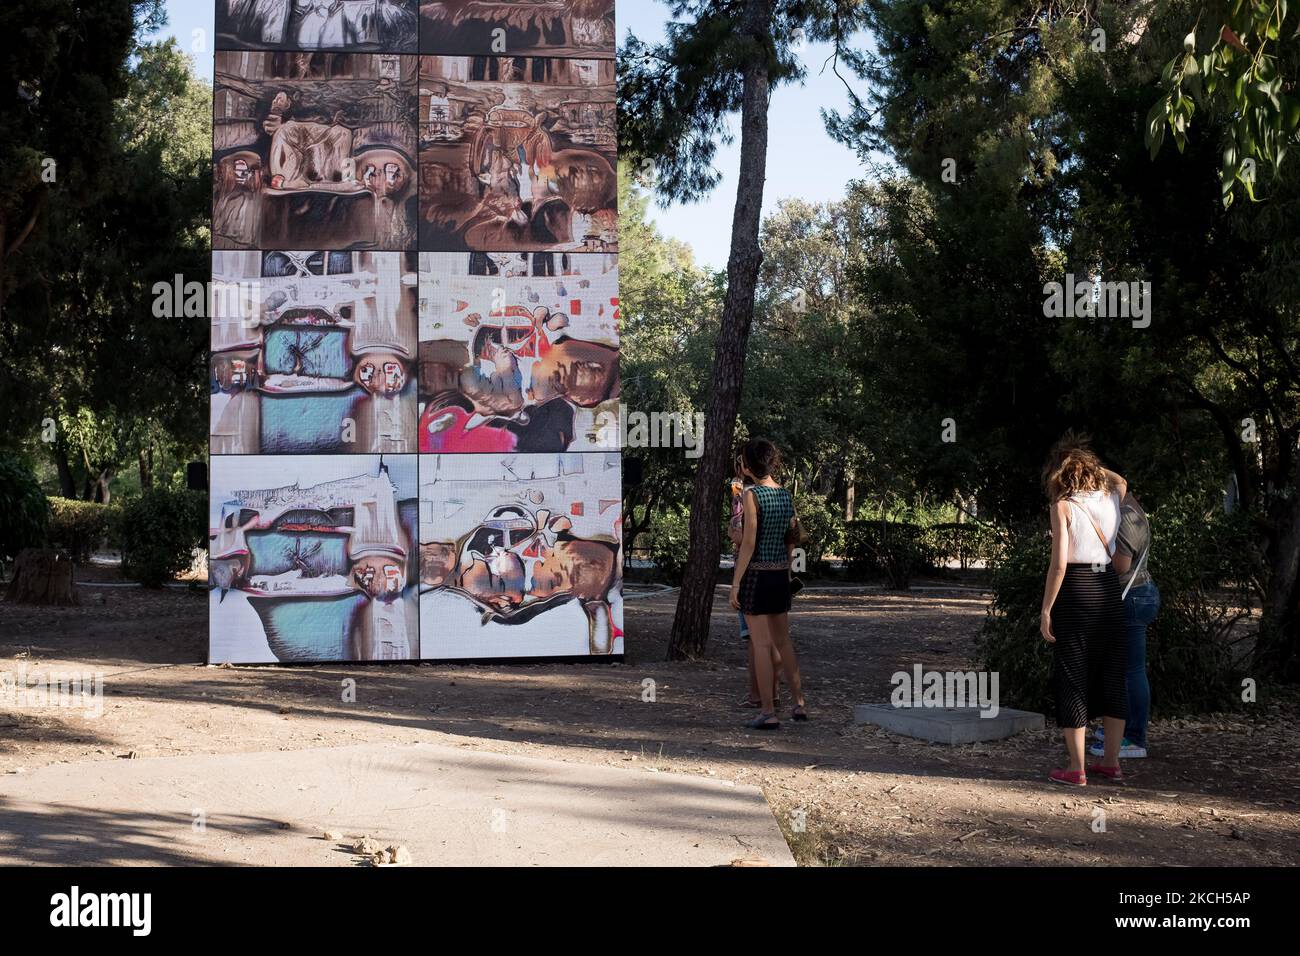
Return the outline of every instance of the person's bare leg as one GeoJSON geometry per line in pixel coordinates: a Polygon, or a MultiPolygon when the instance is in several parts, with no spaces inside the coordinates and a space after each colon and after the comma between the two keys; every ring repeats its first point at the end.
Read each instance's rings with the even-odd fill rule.
{"type": "Polygon", "coordinates": [[[1119,753],[1121,748],[1126,723],[1124,719],[1108,717],[1103,717],[1104,739],[1104,751],[1101,766],[1108,768],[1119,767],[1119,753]]]}
{"type": "Polygon", "coordinates": [[[787,613],[769,615],[771,640],[780,660],[786,683],[791,695],[793,706],[802,708],[805,704],[796,654],[789,638],[789,619],[787,613]]]}
{"type": "Polygon", "coordinates": [[[782,670],[782,658],[774,643],[772,649],[773,671],[773,699],[778,705],[780,698],[780,686],[782,670]]]}
{"type": "Polygon", "coordinates": [[[774,645],[771,647],[771,655],[773,668],[772,687],[772,696],[774,707],[779,706],[780,694],[781,658],[774,645]]]}
{"type": "Polygon", "coordinates": [[[759,701],[761,698],[758,690],[754,656],[754,648],[752,639],[746,639],[746,651],[748,682],[748,700],[752,702],[759,701]]]}
{"type": "Polygon", "coordinates": [[[775,715],[775,699],[771,693],[775,682],[772,664],[771,639],[768,615],[745,615],[750,631],[750,640],[754,647],[754,661],[758,687],[762,703],[761,711],[763,715],[775,715]]]}
{"type": "Polygon", "coordinates": [[[1075,772],[1084,772],[1084,753],[1086,734],[1086,726],[1077,728],[1064,728],[1063,733],[1069,760],[1067,770],[1075,772]]]}

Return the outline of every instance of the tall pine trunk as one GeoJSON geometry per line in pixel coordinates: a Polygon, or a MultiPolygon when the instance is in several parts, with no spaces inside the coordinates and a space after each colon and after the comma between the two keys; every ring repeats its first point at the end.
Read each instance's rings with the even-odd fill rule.
{"type": "Polygon", "coordinates": [[[742,30],[764,54],[756,52],[744,69],[741,120],[740,164],[727,272],[728,284],[715,350],[710,391],[706,407],[703,451],[694,480],[690,511],[690,544],[668,648],[668,659],[697,658],[705,654],[720,556],[720,525],[723,485],[731,461],[732,439],[743,384],[745,355],[753,318],[756,283],[762,258],[759,237],[767,152],[770,69],[766,50],[771,46],[772,0],[747,0],[742,30]]]}

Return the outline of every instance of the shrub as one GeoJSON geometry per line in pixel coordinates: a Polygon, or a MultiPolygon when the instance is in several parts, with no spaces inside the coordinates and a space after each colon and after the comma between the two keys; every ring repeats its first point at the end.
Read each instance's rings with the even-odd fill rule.
{"type": "Polygon", "coordinates": [[[1264,560],[1255,537],[1255,516],[1243,511],[1225,515],[1218,501],[1206,501],[1197,495],[1185,495],[1164,504],[1152,518],[1153,540],[1149,569],[1162,595],[1162,609],[1148,630],[1148,674],[1152,684],[1153,710],[1164,715],[1210,712],[1239,705],[1244,663],[1243,643],[1254,636],[1248,620],[1264,571],[1264,560]]]}
{"type": "Polygon", "coordinates": [[[49,505],[34,474],[21,458],[9,453],[0,452],[0,561],[12,560],[23,548],[40,546],[44,542],[49,519],[49,505]]]}
{"type": "Polygon", "coordinates": [[[159,587],[176,575],[191,566],[193,550],[207,543],[207,519],[206,496],[200,492],[154,488],[124,504],[121,515],[121,531],[123,550],[123,570],[126,575],[148,587],[159,587]]]}
{"type": "MultiPolygon", "coordinates": [[[[1248,514],[1225,515],[1215,504],[1190,495],[1171,499],[1151,514],[1153,543],[1149,568],[1162,596],[1162,609],[1148,630],[1147,662],[1152,698],[1152,713],[1164,716],[1209,712],[1228,708],[1238,701],[1240,666],[1235,647],[1246,636],[1241,625],[1250,612],[1252,583],[1261,561],[1252,536],[1248,514]]],[[[1052,651],[1039,635],[1039,615],[1051,539],[1042,527],[1018,530],[992,569],[991,586],[994,596],[979,637],[980,667],[1000,673],[1000,690],[1006,705],[1051,713],[1054,705],[1051,685],[1052,651]]]]}
{"type": "Polygon", "coordinates": [[[950,522],[934,524],[925,528],[923,536],[925,542],[939,565],[949,561],[956,561],[964,570],[979,562],[988,567],[995,561],[1006,542],[1000,530],[992,525],[980,522],[969,521],[960,523],[950,522]]]}
{"type": "Polygon", "coordinates": [[[67,550],[75,563],[84,563],[88,561],[91,553],[105,541],[110,529],[112,514],[116,506],[57,497],[48,499],[52,518],[48,534],[49,541],[67,550]]]}
{"type": "Polygon", "coordinates": [[[683,510],[668,508],[658,513],[653,520],[649,537],[649,556],[655,567],[655,576],[665,583],[676,586],[681,583],[685,568],[689,546],[689,514],[683,510]]]}
{"type": "Polygon", "coordinates": [[[1042,527],[1022,527],[1011,532],[1009,545],[992,567],[990,585],[993,596],[978,638],[980,669],[999,672],[999,694],[1005,705],[1049,714],[1054,713],[1051,681],[1053,653],[1038,632],[1045,574],[1050,558],[1050,537],[1042,527]]]}
{"type": "Polygon", "coordinates": [[[823,565],[827,554],[838,554],[844,546],[845,525],[836,508],[829,503],[824,495],[801,491],[793,499],[800,522],[809,538],[803,546],[807,557],[807,563],[810,570],[823,565]]]}
{"type": "Polygon", "coordinates": [[[913,576],[937,565],[937,557],[933,549],[926,542],[923,528],[913,523],[887,520],[861,520],[847,523],[845,527],[845,561],[850,574],[855,577],[883,576],[888,587],[904,589],[908,587],[913,576]]]}

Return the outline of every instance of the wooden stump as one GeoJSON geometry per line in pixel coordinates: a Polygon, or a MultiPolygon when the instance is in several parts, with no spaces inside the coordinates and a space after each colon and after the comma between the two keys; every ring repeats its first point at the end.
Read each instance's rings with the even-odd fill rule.
{"type": "Polygon", "coordinates": [[[67,554],[58,550],[29,548],[21,551],[16,558],[13,578],[9,585],[6,597],[9,602],[42,605],[74,605],[78,603],[73,586],[73,564],[67,554]]]}

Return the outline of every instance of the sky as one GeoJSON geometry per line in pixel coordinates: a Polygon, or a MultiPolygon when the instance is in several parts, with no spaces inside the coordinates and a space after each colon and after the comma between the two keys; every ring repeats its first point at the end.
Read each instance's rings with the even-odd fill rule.
{"type": "MultiPolygon", "coordinates": [[[[840,79],[822,65],[831,51],[827,44],[808,43],[802,52],[809,75],[802,86],[782,86],[773,94],[769,117],[769,150],[763,209],[765,215],[774,210],[780,199],[793,196],[815,203],[842,198],[848,181],[868,175],[855,153],[828,137],[820,116],[821,108],[846,109],[849,97],[840,79]]],[[[701,202],[651,209],[651,215],[662,233],[690,244],[700,265],[725,269],[737,183],[739,141],[719,148],[715,163],[724,176],[716,188],[701,202]]],[[[194,53],[198,74],[212,80],[213,14],[216,0],[166,0],[169,23],[163,34],[175,36],[182,48],[194,53]]],[[[620,43],[630,32],[647,41],[661,38],[668,11],[658,0],[619,0],[617,12],[620,43]]]]}

